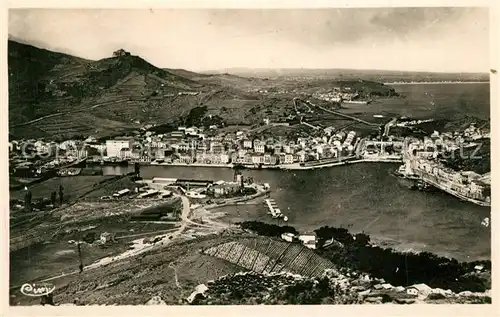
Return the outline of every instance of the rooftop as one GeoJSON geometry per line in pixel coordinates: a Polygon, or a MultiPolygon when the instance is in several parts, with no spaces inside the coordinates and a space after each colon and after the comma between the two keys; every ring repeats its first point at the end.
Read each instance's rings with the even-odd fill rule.
{"type": "Polygon", "coordinates": [[[129,137],[123,136],[121,137],[117,137],[113,139],[107,141],[126,141],[133,140],[133,137],[129,137]]]}

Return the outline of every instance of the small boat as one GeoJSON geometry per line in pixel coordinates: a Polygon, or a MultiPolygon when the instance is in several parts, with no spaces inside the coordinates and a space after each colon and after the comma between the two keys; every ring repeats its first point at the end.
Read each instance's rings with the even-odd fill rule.
{"type": "Polygon", "coordinates": [[[490,222],[488,217],[486,217],[486,219],[485,217],[481,223],[481,225],[486,226],[484,227],[488,227],[490,222]]]}

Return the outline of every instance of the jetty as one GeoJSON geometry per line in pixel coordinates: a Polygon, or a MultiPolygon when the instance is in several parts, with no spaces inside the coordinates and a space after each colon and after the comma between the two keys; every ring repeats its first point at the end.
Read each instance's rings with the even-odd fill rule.
{"type": "Polygon", "coordinates": [[[288,219],[288,217],[282,214],[281,210],[278,207],[274,199],[265,199],[265,201],[264,201],[266,205],[269,210],[269,212],[273,218],[278,219],[282,218],[285,221],[289,220],[288,219]]]}

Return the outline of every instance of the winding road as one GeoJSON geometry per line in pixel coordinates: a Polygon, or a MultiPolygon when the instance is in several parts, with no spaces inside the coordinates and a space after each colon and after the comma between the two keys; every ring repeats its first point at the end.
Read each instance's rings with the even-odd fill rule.
{"type": "MultiPolygon", "coordinates": [[[[89,265],[84,267],[84,271],[89,271],[126,258],[132,257],[157,248],[162,248],[167,246],[186,229],[189,224],[200,225],[200,224],[194,222],[189,219],[190,213],[191,212],[189,199],[185,196],[174,193],[174,196],[180,197],[182,201],[182,210],[180,226],[177,228],[168,230],[173,230],[168,239],[164,239],[159,243],[144,246],[144,244],[140,243],[140,247],[129,250],[119,255],[102,259],[89,265]]],[[[55,280],[80,273],[79,269],[68,273],[64,273],[41,280],[36,282],[47,282],[55,280]]],[[[10,287],[11,290],[18,289],[22,286],[21,285],[10,287]]]]}
{"type": "MultiPolygon", "coordinates": [[[[352,116],[342,113],[319,106],[314,104],[309,101],[303,101],[297,98],[297,99],[305,104],[309,105],[309,106],[317,108],[329,113],[343,117],[352,120],[362,123],[369,126],[379,126],[379,124],[371,122],[366,121],[353,116],[352,116]]],[[[294,101],[295,103],[295,98],[294,101]]]]}

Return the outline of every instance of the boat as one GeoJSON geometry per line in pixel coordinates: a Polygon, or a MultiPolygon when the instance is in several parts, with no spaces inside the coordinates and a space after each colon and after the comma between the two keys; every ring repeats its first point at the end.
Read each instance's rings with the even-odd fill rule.
{"type": "Polygon", "coordinates": [[[237,163],[233,164],[232,168],[235,169],[244,169],[246,168],[244,164],[240,163],[237,163]]]}
{"type": "Polygon", "coordinates": [[[342,103],[347,104],[355,104],[366,105],[370,102],[369,101],[361,100],[345,100],[343,101],[342,102],[342,103]]]}
{"type": "Polygon", "coordinates": [[[82,170],[82,168],[61,168],[57,173],[57,175],[63,177],[72,176],[76,176],[80,174],[82,170]]]}
{"type": "Polygon", "coordinates": [[[128,165],[128,161],[127,160],[111,159],[104,159],[103,161],[104,165],[113,165],[122,166],[126,166],[128,165]]]}
{"type": "Polygon", "coordinates": [[[283,169],[279,166],[270,166],[265,168],[268,168],[266,169],[275,170],[279,170],[283,169]]]}

